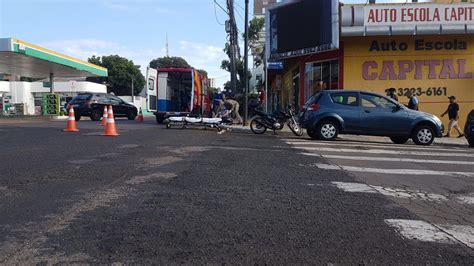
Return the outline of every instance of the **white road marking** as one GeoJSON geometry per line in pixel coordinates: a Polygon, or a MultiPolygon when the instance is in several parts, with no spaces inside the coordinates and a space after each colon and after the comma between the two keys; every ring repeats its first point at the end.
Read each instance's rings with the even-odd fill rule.
{"type": "MultiPolygon", "coordinates": [[[[398,150],[396,149],[407,150],[416,150],[439,151],[444,151],[453,152],[464,151],[469,152],[466,150],[459,150],[451,148],[424,147],[409,145],[383,144],[377,144],[375,145],[371,143],[370,144],[364,143],[354,143],[338,142],[304,141],[285,141],[286,144],[297,146],[331,146],[358,147],[382,148],[388,148],[398,150]]],[[[471,154],[474,156],[474,153],[471,154]]]]}
{"type": "Polygon", "coordinates": [[[428,152],[406,151],[398,151],[379,149],[370,149],[366,150],[354,149],[338,148],[334,148],[316,147],[318,148],[310,147],[298,147],[298,149],[309,151],[332,152],[352,153],[356,153],[361,154],[361,153],[372,154],[386,154],[397,155],[420,156],[426,156],[449,157],[463,157],[472,158],[474,154],[464,153],[440,153],[428,152]]]}
{"type": "Polygon", "coordinates": [[[474,248],[474,228],[470,226],[458,225],[437,225],[452,236],[459,241],[471,248],[474,248]]]}
{"type": "Polygon", "coordinates": [[[376,161],[397,162],[401,162],[422,163],[443,164],[447,164],[470,165],[474,165],[474,160],[473,162],[467,161],[457,161],[435,160],[414,159],[408,158],[399,158],[377,157],[372,157],[356,156],[334,155],[322,155],[310,153],[300,153],[303,155],[323,158],[334,159],[352,160],[361,161],[376,161]]]}
{"type": "Polygon", "coordinates": [[[336,182],[332,182],[336,187],[347,192],[364,193],[379,193],[386,196],[416,200],[437,201],[446,201],[449,199],[441,194],[429,193],[420,191],[416,191],[397,188],[393,188],[378,186],[368,185],[360,183],[352,183],[336,182]]]}
{"type": "Polygon", "coordinates": [[[378,193],[378,191],[372,187],[368,185],[360,183],[354,183],[336,182],[332,182],[336,187],[347,192],[362,193],[378,193]]]}
{"type": "Polygon", "coordinates": [[[444,232],[437,227],[423,221],[414,220],[392,219],[388,219],[384,221],[389,225],[393,227],[405,238],[413,240],[417,240],[427,242],[433,242],[449,244],[453,244],[457,242],[455,238],[444,232]]]}
{"type": "Polygon", "coordinates": [[[351,172],[379,173],[381,174],[404,175],[430,175],[453,176],[459,176],[474,177],[474,172],[463,172],[443,171],[439,171],[416,169],[387,169],[375,168],[361,167],[347,166],[324,164],[313,164],[309,166],[314,166],[321,169],[328,170],[343,170],[351,172]]]}
{"type": "Polygon", "coordinates": [[[459,201],[466,204],[474,204],[474,195],[471,194],[470,196],[458,196],[457,199],[459,201]]]}

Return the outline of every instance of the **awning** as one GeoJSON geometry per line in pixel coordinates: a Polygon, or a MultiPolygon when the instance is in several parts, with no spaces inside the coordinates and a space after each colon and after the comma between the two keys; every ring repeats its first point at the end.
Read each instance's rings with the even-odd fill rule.
{"type": "Polygon", "coordinates": [[[99,77],[108,75],[107,69],[57,52],[50,50],[13,38],[0,38],[0,73],[23,76],[33,78],[44,78],[49,77],[50,73],[53,73],[55,77],[99,77]]]}

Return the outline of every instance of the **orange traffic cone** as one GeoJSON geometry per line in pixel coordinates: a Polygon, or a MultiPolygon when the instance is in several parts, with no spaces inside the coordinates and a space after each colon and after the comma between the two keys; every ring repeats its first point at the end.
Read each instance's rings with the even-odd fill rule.
{"type": "Polygon", "coordinates": [[[102,119],[101,124],[103,126],[105,126],[107,123],[107,119],[108,113],[107,106],[104,106],[104,110],[102,119]]]}
{"type": "Polygon", "coordinates": [[[108,108],[108,116],[107,121],[103,135],[104,136],[119,136],[119,134],[117,132],[117,130],[115,124],[114,116],[112,106],[109,105],[108,108]]]}
{"type": "Polygon", "coordinates": [[[140,106],[139,114],[137,118],[138,123],[139,122],[143,122],[144,121],[144,117],[142,112],[142,108],[140,106]]]}
{"type": "Polygon", "coordinates": [[[71,106],[69,112],[69,116],[66,129],[62,130],[65,132],[77,132],[79,131],[77,127],[76,121],[75,119],[74,110],[73,106],[71,106]]]}

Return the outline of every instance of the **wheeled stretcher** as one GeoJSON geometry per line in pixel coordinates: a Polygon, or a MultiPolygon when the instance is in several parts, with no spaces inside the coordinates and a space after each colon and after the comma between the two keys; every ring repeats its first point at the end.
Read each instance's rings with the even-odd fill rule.
{"type": "Polygon", "coordinates": [[[219,131],[217,132],[221,134],[231,129],[228,127],[233,122],[226,119],[220,118],[214,118],[192,117],[187,116],[185,117],[176,116],[174,117],[172,116],[165,119],[164,122],[166,128],[170,128],[173,126],[181,126],[182,128],[186,128],[186,126],[204,126],[205,128],[210,127],[214,127],[219,131]]]}

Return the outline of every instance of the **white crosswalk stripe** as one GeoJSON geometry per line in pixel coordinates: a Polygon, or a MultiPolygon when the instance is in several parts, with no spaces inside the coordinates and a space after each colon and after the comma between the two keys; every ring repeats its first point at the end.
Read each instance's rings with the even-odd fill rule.
{"type": "Polygon", "coordinates": [[[350,141],[337,141],[331,142],[290,139],[284,139],[285,143],[298,150],[301,155],[316,158],[313,162],[299,164],[304,167],[312,167],[325,170],[344,171],[351,173],[366,183],[342,182],[330,182],[333,186],[347,193],[362,194],[381,194],[413,212],[424,220],[408,220],[395,217],[387,217],[386,224],[393,228],[402,237],[409,240],[447,244],[461,244],[474,250],[474,233],[472,209],[474,205],[474,193],[472,189],[474,173],[474,152],[467,148],[439,146],[424,147],[412,145],[397,145],[390,143],[374,143],[350,141]],[[414,201],[417,208],[411,208],[414,201]]]}
{"type": "MultiPolygon", "coordinates": [[[[342,190],[347,192],[356,193],[379,193],[386,196],[405,199],[416,200],[422,200],[434,202],[440,202],[449,200],[447,196],[435,193],[431,193],[424,191],[416,191],[407,189],[378,186],[359,183],[336,182],[332,182],[333,185],[342,190]]],[[[451,198],[455,201],[461,204],[474,204],[474,198],[470,195],[463,195],[451,198]]]]}
{"type": "Polygon", "coordinates": [[[474,162],[468,161],[462,161],[440,160],[427,160],[423,159],[403,158],[376,157],[355,156],[337,155],[322,155],[310,153],[300,153],[307,156],[310,156],[331,159],[353,160],[360,161],[370,161],[393,162],[407,162],[416,163],[439,164],[449,164],[470,165],[474,165],[474,162]]]}
{"type": "Polygon", "coordinates": [[[414,240],[428,242],[434,242],[448,244],[452,244],[461,243],[471,248],[474,248],[474,228],[470,226],[458,225],[434,225],[424,221],[416,220],[394,219],[388,219],[384,221],[389,225],[396,229],[396,230],[403,238],[414,240]]]}
{"type": "Polygon", "coordinates": [[[353,153],[362,154],[360,153],[371,154],[382,154],[399,155],[418,156],[453,157],[461,157],[472,158],[474,154],[466,153],[450,153],[446,152],[446,153],[414,151],[397,151],[385,149],[371,149],[363,150],[359,149],[337,148],[315,147],[299,146],[295,146],[296,148],[308,151],[330,152],[353,153]]]}
{"type": "Polygon", "coordinates": [[[427,170],[417,169],[387,169],[364,167],[359,167],[338,165],[324,164],[312,164],[311,166],[326,170],[343,170],[351,172],[379,173],[382,174],[405,175],[430,175],[453,176],[459,176],[474,177],[474,172],[466,172],[444,171],[427,170]]]}
{"type": "Polygon", "coordinates": [[[445,201],[448,199],[443,195],[419,191],[415,191],[404,189],[391,188],[387,187],[368,185],[360,183],[332,182],[335,186],[342,190],[347,192],[366,193],[379,193],[386,196],[416,200],[419,199],[431,201],[445,201]]]}
{"type": "MultiPolygon", "coordinates": [[[[353,147],[376,148],[388,148],[396,150],[413,150],[436,151],[443,151],[447,152],[460,151],[464,152],[466,150],[455,147],[456,148],[450,148],[428,147],[423,147],[412,145],[401,145],[391,144],[357,143],[339,142],[341,141],[331,142],[314,141],[298,140],[286,140],[285,142],[290,145],[299,146],[309,146],[307,147],[316,146],[326,146],[331,147],[344,145],[342,146],[347,147],[353,147]]],[[[470,155],[474,156],[474,152],[470,155]]]]}

